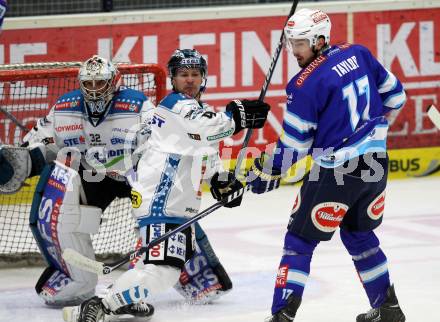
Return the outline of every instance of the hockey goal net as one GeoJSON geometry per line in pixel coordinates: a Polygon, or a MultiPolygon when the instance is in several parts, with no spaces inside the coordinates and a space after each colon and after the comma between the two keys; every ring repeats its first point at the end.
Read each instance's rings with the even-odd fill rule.
{"type": "MultiPolygon", "coordinates": [[[[26,132],[34,126],[37,119],[45,116],[58,98],[65,93],[78,88],[77,74],[81,63],[71,62],[67,63],[49,63],[6,65],[0,65],[0,144],[20,145],[26,132]]],[[[10,195],[0,195],[0,265],[8,265],[19,262],[35,263],[40,261],[39,251],[28,225],[30,208],[36,183],[38,178],[27,179],[27,184],[18,193],[10,195]]],[[[106,257],[116,254],[124,254],[134,248],[136,243],[135,223],[130,213],[131,207],[130,200],[117,199],[105,211],[99,233],[93,236],[93,243],[96,254],[101,257],[106,257]]],[[[118,68],[122,75],[123,85],[143,92],[156,103],[165,96],[166,88],[166,75],[164,70],[156,64],[118,64],[118,68]]]]}

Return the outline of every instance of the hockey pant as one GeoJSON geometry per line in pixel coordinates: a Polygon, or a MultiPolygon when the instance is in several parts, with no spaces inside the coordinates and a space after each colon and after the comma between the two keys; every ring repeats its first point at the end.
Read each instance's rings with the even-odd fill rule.
{"type": "Polygon", "coordinates": [[[98,233],[102,212],[98,207],[85,206],[80,204],[82,186],[79,174],[74,170],[56,161],[44,169],[40,177],[33,200],[30,217],[30,227],[39,248],[48,265],[36,284],[36,293],[49,305],[62,306],[77,305],[94,295],[97,278],[96,274],[84,271],[66,263],[62,257],[63,249],[71,248],[94,260],[94,254],[90,234],[98,233]]]}
{"type": "MultiPolygon", "coordinates": [[[[131,269],[123,273],[108,290],[108,292],[103,298],[103,302],[106,307],[114,311],[123,306],[138,302],[148,298],[152,295],[160,293],[172,287],[177,283],[182,269],[185,263],[193,254],[193,227],[188,227],[182,231],[174,234],[164,241],[150,248],[143,256],[143,265],[139,262],[131,269]]],[[[140,229],[139,231],[143,246],[171,230],[175,229],[180,224],[172,223],[162,222],[160,223],[140,224],[140,229]]]]}

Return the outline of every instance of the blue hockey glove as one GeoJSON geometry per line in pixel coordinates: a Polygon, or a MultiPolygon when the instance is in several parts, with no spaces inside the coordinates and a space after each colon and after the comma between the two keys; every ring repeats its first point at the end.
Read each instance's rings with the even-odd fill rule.
{"type": "Polygon", "coordinates": [[[214,198],[219,201],[241,190],[241,195],[223,206],[230,208],[240,206],[242,199],[244,190],[243,185],[239,180],[237,180],[232,172],[224,173],[220,173],[216,172],[211,180],[211,193],[214,198]]]}
{"type": "Polygon", "coordinates": [[[10,181],[13,176],[14,172],[12,165],[11,165],[7,159],[3,156],[2,150],[0,147],[0,185],[3,185],[10,181]]]}
{"type": "Polygon", "coordinates": [[[247,175],[247,182],[251,185],[251,189],[253,193],[261,194],[278,188],[280,184],[281,176],[281,170],[265,165],[265,159],[267,158],[267,154],[263,153],[260,157],[255,159],[253,165],[250,169],[247,175]]]}

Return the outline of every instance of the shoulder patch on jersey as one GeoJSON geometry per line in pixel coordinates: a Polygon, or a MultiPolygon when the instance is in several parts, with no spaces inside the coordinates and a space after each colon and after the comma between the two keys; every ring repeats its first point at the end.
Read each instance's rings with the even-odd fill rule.
{"type": "Polygon", "coordinates": [[[113,105],[109,113],[110,114],[139,113],[141,110],[143,103],[147,98],[144,94],[138,91],[126,88],[117,93],[113,99],[112,102],[113,105]]]}
{"type": "Polygon", "coordinates": [[[342,50],[346,49],[352,46],[352,44],[350,43],[342,43],[335,46],[339,48],[342,50]]]}
{"type": "Polygon", "coordinates": [[[327,55],[325,56],[330,57],[343,51],[353,46],[352,44],[348,43],[341,43],[331,47],[325,51],[324,50],[324,55],[327,55]]]}
{"type": "Polygon", "coordinates": [[[58,112],[82,112],[83,110],[83,98],[81,93],[80,90],[74,90],[63,95],[58,99],[54,106],[55,111],[58,112]]]}
{"type": "Polygon", "coordinates": [[[300,73],[295,82],[296,87],[301,87],[304,83],[307,78],[323,63],[327,60],[326,56],[321,55],[318,57],[312,62],[300,73]]]}

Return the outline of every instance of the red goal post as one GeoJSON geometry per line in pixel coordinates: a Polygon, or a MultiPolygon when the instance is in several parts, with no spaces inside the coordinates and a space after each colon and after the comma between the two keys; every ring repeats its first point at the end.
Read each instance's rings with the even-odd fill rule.
{"type": "MultiPolygon", "coordinates": [[[[33,127],[37,119],[45,116],[56,101],[60,96],[72,90],[80,88],[77,77],[81,62],[55,62],[51,63],[17,64],[13,65],[0,65],[0,143],[4,144],[19,145],[27,131],[33,127]]],[[[28,225],[30,208],[37,178],[27,179],[27,186],[23,187],[18,193],[10,195],[0,195],[0,266],[8,266],[12,263],[24,261],[28,263],[36,263],[40,256],[28,225]]],[[[137,239],[135,232],[135,223],[130,213],[131,207],[130,201],[121,199],[113,202],[105,212],[99,233],[93,236],[93,243],[96,254],[104,256],[115,254],[124,254],[133,249],[137,239]]],[[[157,64],[138,64],[124,63],[116,64],[122,75],[122,85],[141,91],[152,100],[155,105],[166,95],[166,71],[157,64]]]]}

